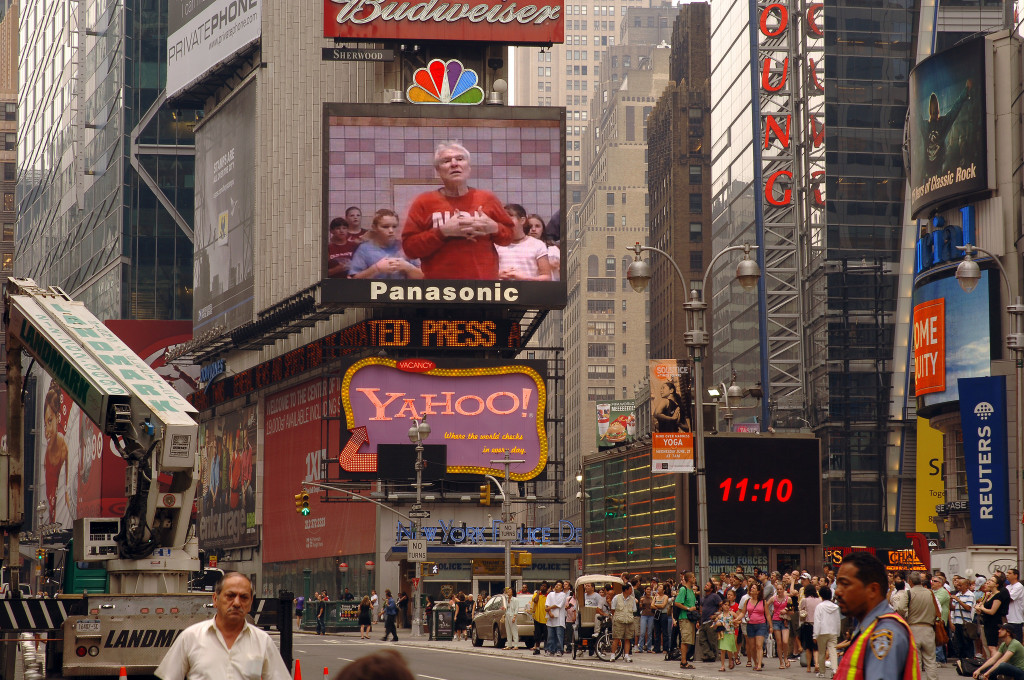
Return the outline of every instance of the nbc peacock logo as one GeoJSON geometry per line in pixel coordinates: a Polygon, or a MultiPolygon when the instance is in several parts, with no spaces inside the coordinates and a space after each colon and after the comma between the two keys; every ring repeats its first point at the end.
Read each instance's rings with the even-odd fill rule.
{"type": "Polygon", "coordinates": [[[427,66],[416,70],[414,74],[414,84],[407,89],[407,97],[410,102],[420,104],[441,104],[478,105],[484,100],[484,91],[478,84],[478,76],[472,69],[468,69],[457,59],[446,61],[435,59],[429,62],[427,66]]]}

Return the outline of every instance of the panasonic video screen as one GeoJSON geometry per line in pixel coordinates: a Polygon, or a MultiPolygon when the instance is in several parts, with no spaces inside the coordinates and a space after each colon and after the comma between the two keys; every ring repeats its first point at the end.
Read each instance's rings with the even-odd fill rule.
{"type": "Polygon", "coordinates": [[[564,112],[559,108],[434,105],[369,105],[325,104],[324,125],[323,301],[362,306],[496,305],[525,308],[562,308],[565,303],[561,238],[564,203],[564,112]]]}

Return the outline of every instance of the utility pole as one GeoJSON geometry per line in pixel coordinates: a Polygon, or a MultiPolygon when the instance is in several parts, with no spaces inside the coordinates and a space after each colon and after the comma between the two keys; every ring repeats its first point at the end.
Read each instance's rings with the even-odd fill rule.
{"type": "MultiPolygon", "coordinates": [[[[510,459],[510,455],[507,451],[502,459],[490,460],[491,464],[504,465],[504,487],[495,480],[495,484],[499,487],[502,497],[502,528],[500,534],[504,547],[505,588],[511,588],[511,545],[515,537],[515,527],[510,524],[508,509],[508,490],[510,486],[510,465],[527,462],[521,459],[514,460],[510,459]]],[[[488,475],[487,477],[493,479],[488,475]]]]}
{"type": "MultiPolygon", "coordinates": [[[[415,444],[416,456],[415,468],[416,474],[416,500],[409,514],[412,524],[413,541],[419,541],[421,519],[429,516],[429,512],[422,510],[422,475],[424,467],[423,455],[424,449],[422,440],[432,432],[425,415],[421,418],[412,418],[413,423],[408,432],[409,439],[415,444]]],[[[415,576],[413,592],[413,635],[419,637],[422,633],[420,618],[420,600],[422,573],[420,559],[412,560],[411,550],[406,554],[415,566],[415,576]]],[[[412,546],[412,540],[408,545],[412,546]]]]}

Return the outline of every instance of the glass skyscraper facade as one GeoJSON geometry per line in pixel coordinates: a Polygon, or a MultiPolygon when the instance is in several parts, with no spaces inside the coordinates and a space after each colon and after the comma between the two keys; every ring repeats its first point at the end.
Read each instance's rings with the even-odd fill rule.
{"type": "MultiPolygon", "coordinates": [[[[798,244],[801,264],[805,403],[802,410],[775,421],[776,426],[810,424],[822,440],[827,520],[831,529],[872,530],[882,529],[885,519],[886,451],[889,413],[895,284],[893,263],[899,262],[904,184],[902,150],[908,76],[914,62],[913,41],[918,12],[916,0],[898,0],[878,6],[843,0],[828,0],[824,6],[824,107],[826,220],[823,232],[804,227],[798,244]]],[[[754,185],[754,150],[750,131],[751,64],[748,2],[713,4],[712,73],[714,182],[713,221],[714,250],[757,240],[753,200],[762,190],[754,185]]],[[[742,380],[761,374],[756,300],[728,285],[736,264],[726,262],[715,274],[712,325],[716,380],[735,369],[742,380]]],[[[794,18],[806,14],[795,5],[790,8],[794,18]]]]}
{"type": "Polygon", "coordinates": [[[29,0],[22,5],[20,17],[19,104],[20,109],[17,200],[19,209],[15,274],[34,278],[41,285],[58,285],[102,318],[191,319],[193,189],[194,167],[193,131],[198,112],[163,107],[167,5],[155,0],[83,0],[77,3],[51,3],[29,0]]]}

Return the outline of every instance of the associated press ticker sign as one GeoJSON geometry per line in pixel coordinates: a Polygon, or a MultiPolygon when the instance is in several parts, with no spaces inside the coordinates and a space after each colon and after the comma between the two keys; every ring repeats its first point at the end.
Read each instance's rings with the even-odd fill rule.
{"type": "Polygon", "coordinates": [[[564,22],[561,2],[549,0],[526,0],[503,2],[499,0],[467,0],[463,2],[450,2],[442,0],[425,0],[418,2],[403,0],[324,0],[324,37],[351,40],[393,40],[442,39],[450,41],[476,41],[509,44],[547,44],[564,42],[564,22]]]}

